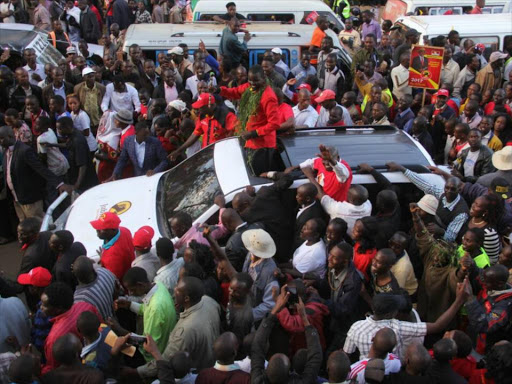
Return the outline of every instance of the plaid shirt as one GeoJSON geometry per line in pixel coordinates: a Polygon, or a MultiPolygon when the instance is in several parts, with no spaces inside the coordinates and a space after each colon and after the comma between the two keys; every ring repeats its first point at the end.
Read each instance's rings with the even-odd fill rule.
{"type": "Polygon", "coordinates": [[[426,336],[427,332],[426,322],[413,323],[394,319],[380,320],[375,320],[370,316],[365,319],[354,323],[349,330],[347,336],[343,349],[348,354],[354,353],[358,349],[360,353],[360,360],[367,358],[372,344],[372,340],[375,334],[381,329],[386,328],[390,328],[395,332],[397,340],[397,344],[393,352],[398,356],[403,357],[406,347],[412,342],[414,338],[426,336]]]}
{"type": "MultiPolygon", "coordinates": [[[[407,169],[404,174],[412,183],[426,194],[434,195],[443,205],[443,207],[451,211],[461,199],[460,193],[452,202],[447,202],[443,189],[431,184],[427,182],[417,174],[407,169]]],[[[443,239],[449,242],[455,242],[458,234],[462,227],[469,217],[467,213],[460,213],[448,224],[443,239]]]]}
{"type": "Polygon", "coordinates": [[[150,13],[146,10],[143,10],[145,11],[141,13],[138,9],[136,12],[136,19],[135,23],[137,24],[146,23],[153,23],[153,21],[150,13]]]}

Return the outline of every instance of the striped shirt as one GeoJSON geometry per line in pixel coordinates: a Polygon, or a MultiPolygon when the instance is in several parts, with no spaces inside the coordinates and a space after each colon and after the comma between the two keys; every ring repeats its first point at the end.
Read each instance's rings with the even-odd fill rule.
{"type": "Polygon", "coordinates": [[[79,284],[76,289],[74,295],[74,302],[86,302],[96,307],[98,311],[104,319],[107,319],[114,316],[113,311],[113,298],[117,280],[114,274],[108,270],[102,267],[96,269],[97,278],[92,282],[88,284],[79,284]]]}
{"type": "MultiPolygon", "coordinates": [[[[460,194],[451,202],[447,202],[443,188],[440,188],[426,181],[419,175],[407,169],[404,174],[412,183],[426,194],[430,194],[435,196],[446,209],[453,210],[461,198],[460,194]]],[[[451,222],[447,225],[443,239],[449,242],[455,242],[462,227],[469,217],[467,213],[460,213],[459,215],[455,216],[451,222]]]]}
{"type": "MultiPolygon", "coordinates": [[[[367,364],[370,359],[366,358],[355,363],[351,365],[351,369],[348,378],[351,380],[355,380],[356,383],[361,384],[366,384],[365,375],[365,371],[367,364]]],[[[401,363],[400,358],[396,355],[392,353],[388,353],[385,359],[383,359],[385,367],[385,375],[390,375],[388,374],[399,372],[401,368],[401,363]]]]}
{"type": "Polygon", "coordinates": [[[485,236],[484,239],[483,247],[485,251],[489,257],[491,265],[497,264],[498,260],[499,254],[501,250],[501,244],[498,232],[497,232],[495,227],[489,226],[483,228],[485,236]]]}

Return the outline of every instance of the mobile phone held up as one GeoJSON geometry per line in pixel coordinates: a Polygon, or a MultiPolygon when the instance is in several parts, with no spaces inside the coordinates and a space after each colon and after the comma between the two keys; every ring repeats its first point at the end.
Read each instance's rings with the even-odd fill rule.
{"type": "Polygon", "coordinates": [[[129,337],[129,343],[134,345],[141,346],[147,341],[147,337],[135,334],[131,334],[129,337]]]}

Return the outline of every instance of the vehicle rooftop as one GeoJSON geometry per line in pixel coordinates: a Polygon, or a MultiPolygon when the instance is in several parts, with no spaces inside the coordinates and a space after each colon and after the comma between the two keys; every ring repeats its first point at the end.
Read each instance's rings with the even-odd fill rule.
{"type": "Polygon", "coordinates": [[[500,13],[498,14],[469,15],[413,16],[407,16],[399,17],[395,22],[403,24],[404,21],[408,21],[410,26],[426,30],[428,29],[429,35],[445,35],[451,30],[456,30],[461,34],[469,34],[477,32],[481,33],[485,33],[487,27],[489,32],[502,31],[505,33],[512,30],[512,15],[508,13],[500,13]]]}
{"type": "Polygon", "coordinates": [[[398,129],[390,126],[370,127],[341,127],[334,129],[330,128],[299,131],[293,136],[279,137],[285,148],[292,165],[297,165],[306,160],[315,156],[318,152],[318,146],[322,144],[329,146],[335,146],[338,150],[340,157],[344,160],[355,170],[360,163],[367,163],[376,168],[385,168],[385,164],[390,161],[413,166],[427,166],[432,165],[410,136],[398,129]]]}

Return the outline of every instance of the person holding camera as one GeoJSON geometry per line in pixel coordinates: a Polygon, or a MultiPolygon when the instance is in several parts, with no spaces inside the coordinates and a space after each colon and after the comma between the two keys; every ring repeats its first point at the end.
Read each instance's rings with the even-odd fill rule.
{"type": "Polygon", "coordinates": [[[345,22],[345,29],[339,33],[338,37],[343,46],[350,55],[352,57],[356,51],[360,50],[361,44],[361,39],[360,34],[357,30],[353,28],[353,23],[352,19],[347,19],[345,22]]]}

